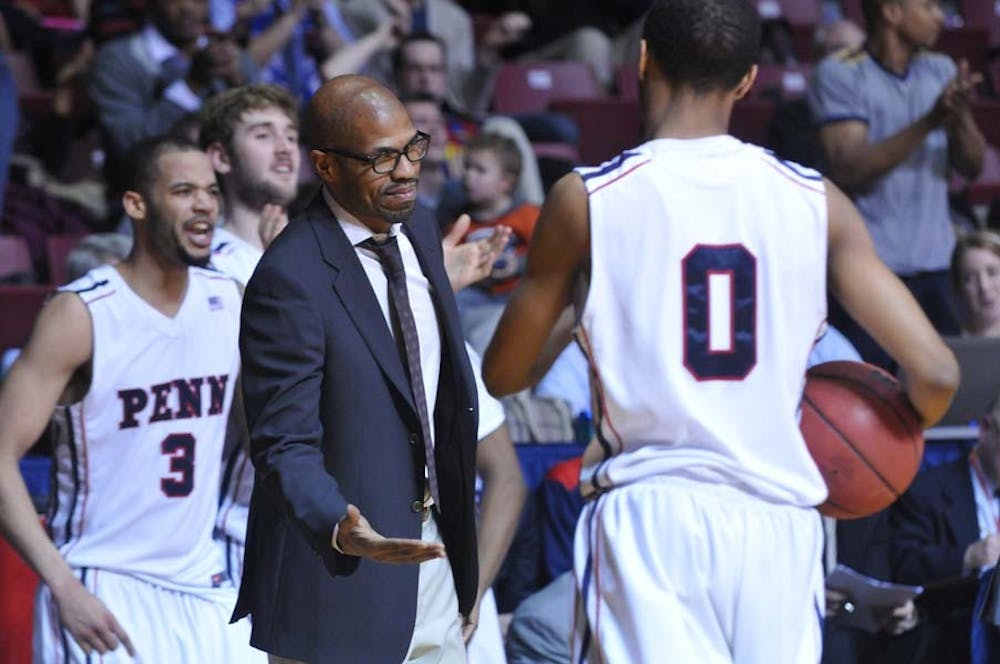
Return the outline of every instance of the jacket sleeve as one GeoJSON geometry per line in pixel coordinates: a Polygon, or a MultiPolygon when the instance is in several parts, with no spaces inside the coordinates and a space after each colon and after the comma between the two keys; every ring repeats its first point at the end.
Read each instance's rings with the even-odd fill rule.
{"type": "Polygon", "coordinates": [[[348,574],[357,567],[358,558],[334,552],[331,542],[334,526],[345,515],[347,503],[333,476],[326,471],[322,449],[323,429],[319,413],[323,378],[325,340],[323,324],[316,304],[290,271],[262,264],[249,283],[244,298],[241,324],[242,382],[250,440],[250,452],[262,489],[281,506],[334,574],[348,574]]]}

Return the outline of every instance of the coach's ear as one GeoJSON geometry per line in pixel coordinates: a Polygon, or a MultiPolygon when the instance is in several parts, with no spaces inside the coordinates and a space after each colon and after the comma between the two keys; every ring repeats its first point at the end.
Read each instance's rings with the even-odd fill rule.
{"type": "Polygon", "coordinates": [[[738,84],[734,92],[736,100],[742,99],[751,89],[756,79],[758,71],[758,66],[753,64],[738,84]]]}
{"type": "Polygon", "coordinates": [[[644,81],[647,74],[648,58],[647,43],[645,39],[641,39],[640,44],[640,50],[637,75],[640,82],[644,81]]]}

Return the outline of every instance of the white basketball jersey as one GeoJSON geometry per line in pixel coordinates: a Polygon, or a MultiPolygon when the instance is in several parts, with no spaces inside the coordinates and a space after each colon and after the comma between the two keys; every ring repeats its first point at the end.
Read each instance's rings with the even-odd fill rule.
{"type": "Polygon", "coordinates": [[[87,305],[92,319],[94,343],[90,387],[83,400],[69,407],[71,437],[55,450],[56,499],[49,520],[52,538],[71,567],[96,567],[126,574],[169,588],[189,591],[222,583],[222,559],[211,538],[219,496],[218,480],[227,421],[239,369],[238,337],[240,297],[234,281],[214,271],[190,267],[187,292],[175,317],[166,317],[133,292],[115,268],[104,265],[61,289],[76,292],[87,305]]]}
{"type": "Polygon", "coordinates": [[[212,266],[218,270],[232,277],[245,286],[249,281],[263,253],[263,252],[220,225],[214,229],[212,244],[212,266]]]}
{"type": "Polygon", "coordinates": [[[710,483],[727,483],[772,502],[806,506],[823,502],[827,488],[806,448],[797,425],[808,354],[825,319],[827,227],[825,189],[819,173],[777,159],[764,150],[725,135],[694,140],[658,139],[630,150],[599,167],[579,169],[589,195],[592,270],[588,296],[582,310],[582,344],[592,365],[596,436],[585,453],[581,489],[585,495],[655,476],[678,475],[710,483]]]}

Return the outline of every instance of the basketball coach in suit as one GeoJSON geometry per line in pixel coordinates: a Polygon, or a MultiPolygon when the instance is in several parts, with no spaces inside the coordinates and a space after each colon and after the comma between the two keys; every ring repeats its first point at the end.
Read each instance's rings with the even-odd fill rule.
{"type": "Polygon", "coordinates": [[[241,328],[242,380],[256,481],[250,508],[243,580],[234,618],[252,614],[252,644],[270,654],[272,662],[372,663],[465,661],[464,640],[475,627],[467,619],[476,595],[477,571],[474,506],[474,470],[477,417],[475,386],[461,336],[455,303],[443,265],[440,233],[434,225],[409,219],[428,136],[416,131],[400,101],[384,87],[362,76],[341,76],[325,83],[309,102],[305,123],[312,162],[324,188],[268,248],[246,289],[241,328]]]}

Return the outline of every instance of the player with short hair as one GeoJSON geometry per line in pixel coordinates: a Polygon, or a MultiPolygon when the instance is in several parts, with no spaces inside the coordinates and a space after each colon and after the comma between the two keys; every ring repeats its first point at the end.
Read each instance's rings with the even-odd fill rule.
{"type": "Polygon", "coordinates": [[[212,537],[223,443],[239,370],[238,336],[240,295],[234,281],[206,268],[220,197],[209,159],[196,146],[180,139],[167,138],[143,142],[134,149],[123,205],[135,228],[131,255],[115,266],[100,266],[65,287],[43,308],[31,339],[0,390],[0,524],[3,534],[42,578],[35,610],[34,661],[85,662],[99,652],[105,661],[177,661],[258,662],[262,656],[249,647],[248,623],[228,624],[236,596],[212,537]],[[56,407],[66,407],[72,434],[55,449],[55,487],[46,536],[38,521],[18,468],[18,460],[38,437],[56,407]]]}
{"type": "Polygon", "coordinates": [[[494,394],[514,393],[536,381],[576,328],[593,375],[595,437],[584,454],[580,489],[590,500],[577,524],[575,560],[579,605],[574,661],[641,662],[818,662],[823,608],[822,525],[814,506],[824,501],[827,489],[798,432],[798,413],[809,351],[825,323],[827,286],[904,368],[906,392],[927,425],[945,411],[958,379],[957,364],[905,287],[878,259],[860,217],[843,194],[814,171],[786,162],[726,134],[732,107],[754,84],[761,21],[752,5],[741,0],[657,0],[645,20],[639,72],[648,141],[595,168],[579,168],[556,183],[538,220],[525,271],[486,354],[483,377],[494,394]]]}

